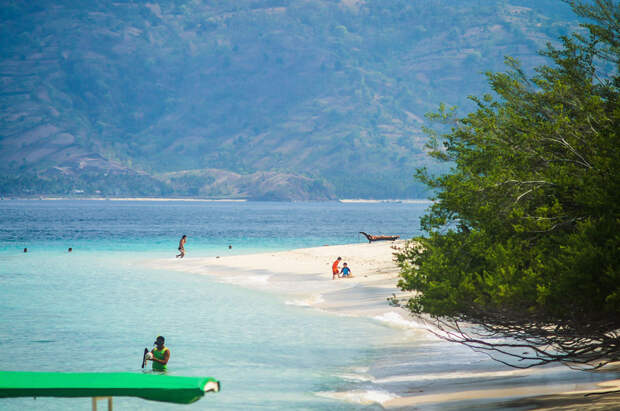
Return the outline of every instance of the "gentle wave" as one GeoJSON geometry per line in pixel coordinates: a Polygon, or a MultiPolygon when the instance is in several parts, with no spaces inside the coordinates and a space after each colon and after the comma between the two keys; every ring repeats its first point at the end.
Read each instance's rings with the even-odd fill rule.
{"type": "Polygon", "coordinates": [[[379,384],[385,383],[408,382],[435,380],[468,379],[476,378],[477,379],[481,379],[515,377],[522,377],[530,374],[534,371],[529,370],[511,370],[499,371],[477,372],[459,372],[407,375],[393,376],[374,380],[373,382],[379,384]]]}
{"type": "Polygon", "coordinates": [[[375,378],[369,375],[365,374],[339,374],[336,376],[344,380],[358,382],[376,382],[375,378]]]}
{"type": "Polygon", "coordinates": [[[288,305],[307,307],[324,302],[323,296],[319,294],[320,295],[311,296],[305,299],[289,300],[285,301],[285,304],[288,305]]]}
{"type": "Polygon", "coordinates": [[[267,284],[271,275],[264,275],[242,276],[238,275],[236,276],[231,276],[221,277],[221,280],[224,282],[237,285],[263,285],[267,284]]]}
{"type": "Polygon", "coordinates": [[[318,392],[317,395],[321,397],[345,401],[352,403],[367,405],[375,403],[381,404],[399,397],[398,395],[382,390],[352,390],[354,391],[334,392],[318,392]]]}
{"type": "Polygon", "coordinates": [[[427,337],[439,338],[428,331],[432,330],[432,327],[426,324],[417,321],[404,318],[396,312],[391,311],[383,314],[372,317],[374,319],[381,322],[385,323],[390,326],[397,328],[404,329],[409,329],[422,330],[427,331],[427,337]]]}
{"type": "Polygon", "coordinates": [[[565,371],[564,367],[555,367],[536,371],[531,369],[515,370],[487,371],[475,372],[455,372],[439,373],[399,375],[382,378],[376,378],[363,372],[359,374],[341,374],[337,376],[347,381],[367,382],[378,384],[398,383],[409,382],[445,380],[472,379],[472,378],[479,379],[508,378],[524,377],[536,373],[537,375],[546,374],[551,374],[565,371]]]}

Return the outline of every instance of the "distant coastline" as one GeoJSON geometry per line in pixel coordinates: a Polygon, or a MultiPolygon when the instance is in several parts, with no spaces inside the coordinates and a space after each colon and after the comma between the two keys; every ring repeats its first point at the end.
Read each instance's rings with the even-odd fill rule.
{"type": "MultiPolygon", "coordinates": [[[[137,201],[170,202],[239,202],[256,201],[242,198],[179,198],[157,197],[74,197],[52,196],[33,196],[29,197],[0,197],[0,200],[33,200],[54,201],[69,200],[124,201],[137,201]]],[[[425,199],[339,199],[335,201],[342,203],[393,203],[416,204],[430,204],[433,200],[425,199]]],[[[314,200],[306,200],[311,203],[314,200]]]]}
{"type": "Polygon", "coordinates": [[[161,202],[245,202],[249,200],[245,199],[216,199],[184,198],[147,197],[64,197],[39,196],[35,197],[1,197],[0,200],[29,200],[52,201],[73,200],[106,201],[141,201],[148,202],[146,201],[161,202]]]}
{"type": "Polygon", "coordinates": [[[418,204],[429,204],[434,201],[427,199],[339,199],[338,201],[342,203],[397,203],[418,204]]]}

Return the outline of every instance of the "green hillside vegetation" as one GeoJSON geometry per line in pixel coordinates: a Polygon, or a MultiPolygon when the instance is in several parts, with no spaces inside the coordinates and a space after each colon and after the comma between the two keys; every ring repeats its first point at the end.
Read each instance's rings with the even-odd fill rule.
{"type": "Polygon", "coordinates": [[[410,198],[426,196],[426,188],[412,179],[416,167],[430,166],[421,130],[425,113],[434,110],[441,101],[471,108],[465,97],[485,87],[480,71],[499,69],[506,54],[521,60],[526,70],[543,61],[536,53],[548,41],[574,29],[577,21],[566,4],[554,0],[522,1],[437,0],[420,2],[390,0],[379,2],[346,1],[244,0],[236,2],[166,1],[147,3],[128,1],[2,1],[0,11],[0,194],[75,193],[166,195],[290,199],[367,198],[410,198]],[[260,175],[271,175],[276,186],[247,184],[260,175]]]}

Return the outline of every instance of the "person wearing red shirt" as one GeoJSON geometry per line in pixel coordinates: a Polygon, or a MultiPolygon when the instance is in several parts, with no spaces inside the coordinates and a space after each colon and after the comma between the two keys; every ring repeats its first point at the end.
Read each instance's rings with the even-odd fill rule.
{"type": "Polygon", "coordinates": [[[332,279],[335,279],[336,275],[339,279],[340,277],[339,273],[340,271],[338,266],[341,259],[341,257],[339,257],[333,262],[332,267],[332,279]]]}

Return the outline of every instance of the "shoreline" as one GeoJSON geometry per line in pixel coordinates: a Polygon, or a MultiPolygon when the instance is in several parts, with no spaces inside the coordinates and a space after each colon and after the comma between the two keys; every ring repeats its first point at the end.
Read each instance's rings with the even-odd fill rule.
{"type": "Polygon", "coordinates": [[[30,197],[14,197],[9,198],[3,197],[0,200],[5,201],[9,200],[28,201],[68,201],[66,200],[75,201],[142,201],[146,202],[150,201],[157,202],[231,202],[247,202],[247,199],[211,199],[189,198],[177,198],[155,197],[73,197],[51,196],[45,196],[30,197]]]}
{"type": "MultiPolygon", "coordinates": [[[[368,318],[407,332],[430,334],[425,325],[416,323],[405,309],[388,305],[387,298],[394,296],[405,300],[410,294],[397,289],[399,270],[392,258],[392,254],[404,244],[405,239],[392,242],[362,243],[325,246],[263,253],[214,257],[187,257],[182,260],[171,258],[154,261],[149,263],[154,268],[209,276],[219,281],[257,290],[283,297],[286,305],[304,306],[338,315],[368,318]],[[331,263],[339,256],[343,257],[341,263],[347,262],[352,271],[353,279],[331,279],[331,263]]],[[[547,382],[534,382],[529,385],[510,385],[501,387],[481,381],[482,387],[467,389],[455,381],[457,392],[425,392],[388,397],[379,402],[385,409],[409,409],[416,406],[432,406],[440,404],[456,405],[460,402],[481,401],[502,408],[526,407],[540,409],[550,409],[575,406],[581,409],[600,409],[601,405],[617,404],[620,410],[620,394],[598,395],[602,392],[620,389],[620,379],[574,383],[569,381],[547,382]]],[[[515,370],[510,368],[496,374],[533,375],[544,374],[548,369],[515,370]]],[[[346,394],[337,392],[332,395],[337,398],[346,394]]],[[[560,373],[565,368],[559,367],[560,373]]]]}
{"type": "MultiPolygon", "coordinates": [[[[170,197],[99,197],[95,196],[83,197],[69,197],[57,196],[40,195],[29,197],[0,197],[0,201],[18,200],[19,201],[61,201],[66,200],[89,201],[142,201],[146,202],[150,201],[157,202],[246,202],[255,201],[244,198],[186,198],[182,197],[178,198],[170,197]]],[[[351,203],[358,204],[362,203],[367,204],[401,203],[404,204],[431,204],[433,201],[426,199],[335,199],[333,200],[309,200],[300,202],[327,201],[332,201],[346,204],[351,203]]]]}
{"type": "Polygon", "coordinates": [[[341,245],[333,245],[263,253],[199,258],[186,256],[184,260],[168,259],[157,261],[157,267],[171,270],[211,276],[221,281],[264,291],[283,296],[287,299],[288,304],[306,306],[352,316],[370,317],[392,311],[402,317],[405,312],[401,307],[390,307],[387,303],[387,298],[393,295],[405,299],[407,294],[396,287],[400,272],[390,256],[405,240],[392,242],[360,243],[341,245]],[[342,256],[342,263],[347,262],[352,270],[353,278],[339,278],[332,280],[331,265],[337,256],[342,256]]]}

